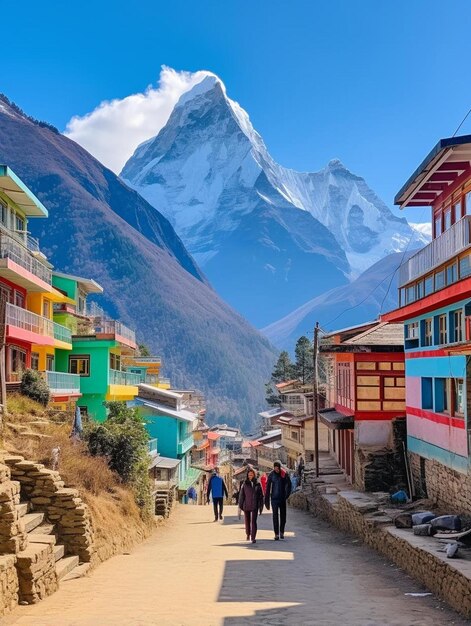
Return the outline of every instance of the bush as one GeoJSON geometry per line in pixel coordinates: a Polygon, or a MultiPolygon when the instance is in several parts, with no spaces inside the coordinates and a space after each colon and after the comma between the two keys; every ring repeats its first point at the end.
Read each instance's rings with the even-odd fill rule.
{"type": "Polygon", "coordinates": [[[145,423],[137,409],[128,408],[124,402],[109,402],[105,404],[109,410],[109,415],[104,423],[98,423],[92,422],[86,425],[84,435],[90,454],[94,456],[102,456],[106,458],[109,467],[118,474],[123,482],[130,485],[133,489],[136,501],[143,512],[147,515],[151,510],[151,494],[149,474],[149,465],[148,444],[149,436],[145,428],[145,423]]]}
{"type": "Polygon", "coordinates": [[[23,374],[21,382],[21,393],[36,401],[46,407],[50,398],[50,392],[46,382],[36,370],[27,369],[23,374]]]}

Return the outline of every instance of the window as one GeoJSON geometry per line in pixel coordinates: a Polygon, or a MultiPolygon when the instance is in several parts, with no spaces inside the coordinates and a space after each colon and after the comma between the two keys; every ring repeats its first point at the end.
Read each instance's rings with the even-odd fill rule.
{"type": "Polygon", "coordinates": [[[441,345],[445,344],[447,341],[447,318],[446,314],[444,314],[439,316],[439,339],[438,343],[441,345]]]}
{"type": "Polygon", "coordinates": [[[78,313],[84,315],[86,314],[86,297],[84,293],[83,292],[79,292],[77,302],[78,300],[78,313]]]}
{"type": "Polygon", "coordinates": [[[45,299],[43,302],[43,317],[50,318],[50,301],[45,299]]]}
{"type": "Polygon", "coordinates": [[[24,308],[24,295],[19,291],[15,290],[14,293],[14,304],[19,307],[24,308]]]}
{"type": "Polygon", "coordinates": [[[36,370],[36,371],[39,370],[39,353],[33,352],[31,354],[31,369],[36,370]]]}
{"type": "Polygon", "coordinates": [[[454,337],[453,335],[454,342],[463,342],[463,311],[464,310],[460,309],[452,312],[453,325],[454,337]]]}
{"type": "Polygon", "coordinates": [[[436,273],[435,276],[435,290],[437,290],[442,289],[445,285],[445,277],[443,269],[442,271],[436,273]]]}
{"type": "Polygon", "coordinates": [[[456,263],[446,267],[446,284],[449,285],[457,281],[457,268],[456,263]]]}
{"type": "Polygon", "coordinates": [[[416,295],[417,299],[420,299],[424,297],[424,281],[422,280],[423,281],[419,281],[416,286],[416,295]]]}
{"type": "Polygon", "coordinates": [[[433,344],[433,333],[432,329],[433,325],[433,321],[432,318],[428,318],[424,320],[424,332],[423,345],[426,346],[432,346],[433,344]]]}
{"type": "MultiPolygon", "coordinates": [[[[468,254],[460,259],[459,264],[459,268],[460,278],[464,278],[470,275],[471,273],[471,255],[468,254]]],[[[471,204],[471,197],[470,199],[470,206],[471,204]]],[[[470,215],[471,213],[471,206],[470,208],[470,215]]]]}
{"type": "Polygon", "coordinates": [[[426,276],[424,283],[424,295],[426,296],[434,292],[434,277],[435,276],[431,275],[427,277],[426,276]]]}
{"type": "Polygon", "coordinates": [[[415,286],[413,285],[406,288],[406,303],[410,303],[415,301],[415,286]]]}
{"type": "Polygon", "coordinates": [[[25,221],[21,216],[17,215],[15,215],[15,230],[19,232],[23,232],[26,230],[25,227],[25,221]]]}
{"type": "Polygon", "coordinates": [[[435,223],[435,237],[438,237],[442,232],[442,222],[441,215],[439,215],[435,217],[434,225],[435,223]]]}
{"type": "Polygon", "coordinates": [[[20,376],[26,368],[26,351],[16,346],[10,346],[10,365],[11,373],[16,375],[14,380],[20,380],[20,376]]]}
{"type": "Polygon", "coordinates": [[[435,378],[435,411],[439,413],[445,412],[449,412],[449,405],[448,388],[447,379],[443,378],[435,378]]]}
{"type": "Polygon", "coordinates": [[[298,441],[298,435],[297,431],[291,431],[291,439],[295,441],[298,441]]]}
{"type": "Polygon", "coordinates": [[[110,353],[110,369],[117,370],[121,370],[121,356],[113,353],[110,353]]]}
{"type": "Polygon", "coordinates": [[[453,413],[465,416],[464,415],[464,383],[463,379],[457,379],[451,379],[452,394],[453,400],[453,413]]]}
{"type": "Polygon", "coordinates": [[[453,205],[452,220],[453,224],[461,218],[461,201],[457,200],[453,205]]]}
{"type": "Polygon", "coordinates": [[[407,324],[406,327],[406,339],[418,339],[419,337],[419,323],[417,322],[412,322],[414,323],[407,324]]]}
{"type": "Polygon", "coordinates": [[[46,356],[46,370],[49,371],[54,371],[54,355],[48,354],[46,356]]]}
{"type": "Polygon", "coordinates": [[[433,409],[433,393],[432,378],[421,378],[421,389],[422,393],[421,402],[423,409],[433,409]]]}
{"type": "Polygon", "coordinates": [[[8,210],[6,204],[0,201],[0,220],[2,224],[6,226],[7,225],[8,217],[8,210]]]}
{"type": "Polygon", "coordinates": [[[90,376],[90,355],[76,355],[72,356],[69,356],[69,373],[79,374],[80,376],[85,377],[90,376]]]}
{"type": "Polygon", "coordinates": [[[444,211],[444,225],[443,230],[445,231],[451,227],[451,206],[444,211]]]}
{"type": "Polygon", "coordinates": [[[465,214],[467,215],[471,215],[471,191],[467,192],[464,199],[465,201],[465,214]]]}

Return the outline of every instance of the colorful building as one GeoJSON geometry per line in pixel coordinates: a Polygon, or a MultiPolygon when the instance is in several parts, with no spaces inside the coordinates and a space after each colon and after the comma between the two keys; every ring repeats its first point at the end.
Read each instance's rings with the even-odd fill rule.
{"type": "Polygon", "coordinates": [[[140,382],[146,384],[154,386],[163,389],[170,389],[170,380],[167,378],[162,376],[160,371],[161,367],[161,358],[154,356],[125,356],[123,359],[123,365],[128,372],[139,374],[140,382]]]}
{"type": "Polygon", "coordinates": [[[373,322],[330,333],[322,338],[320,353],[331,362],[327,369],[331,377],[327,382],[327,408],[319,410],[319,418],[329,429],[329,448],[352,482],[367,490],[380,490],[376,483],[371,484],[369,466],[375,467],[375,455],[379,450],[390,455],[381,465],[386,467],[386,471],[375,473],[375,480],[384,483],[381,488],[386,488],[389,480],[400,480],[394,458],[395,442],[401,428],[394,429],[397,419],[404,421],[405,413],[405,390],[403,334],[402,325],[383,322],[373,322]]]}
{"type": "MultiPolygon", "coordinates": [[[[441,139],[397,194],[394,202],[402,208],[431,206],[432,242],[404,261],[399,269],[399,308],[383,316],[385,320],[405,323],[406,387],[408,446],[416,491],[456,507],[460,500],[460,493],[469,486],[466,481],[469,471],[469,443],[471,399],[471,247],[471,135],[441,139]]],[[[471,508],[464,500],[461,508],[471,508]]]]}
{"type": "Polygon", "coordinates": [[[126,371],[123,364],[125,359],[134,356],[137,346],[134,332],[118,321],[110,319],[100,307],[93,303],[89,304],[86,298],[91,294],[100,294],[103,290],[95,281],[54,271],[52,281],[57,290],[67,297],[67,302],[55,304],[53,317],[72,333],[72,344],[69,350],[59,349],[56,353],[56,369],[60,372],[66,372],[79,375],[81,396],[79,405],[83,413],[98,421],[105,421],[107,412],[105,405],[105,401],[130,401],[137,395],[137,386],[141,381],[141,374],[126,371]]]}
{"type": "Polygon", "coordinates": [[[201,472],[195,468],[191,468],[191,451],[194,445],[193,433],[198,423],[198,416],[185,408],[180,394],[167,390],[157,388],[150,385],[139,384],[137,397],[129,405],[138,407],[146,422],[146,427],[150,437],[158,439],[158,451],[162,456],[180,460],[178,467],[178,485],[180,492],[185,493],[189,486],[197,481],[201,472]]]}
{"type": "Polygon", "coordinates": [[[50,389],[52,401],[60,406],[73,402],[81,395],[78,376],[61,375],[55,372],[56,350],[72,348],[71,333],[66,327],[53,321],[53,305],[67,301],[67,297],[53,287],[51,265],[39,248],[39,242],[30,236],[28,229],[28,220],[34,218],[46,218],[48,214],[46,209],[20,179],[6,165],[0,165],[0,297],[6,301],[5,324],[5,370],[7,387],[16,388],[25,370],[31,368],[42,372],[50,389]]]}

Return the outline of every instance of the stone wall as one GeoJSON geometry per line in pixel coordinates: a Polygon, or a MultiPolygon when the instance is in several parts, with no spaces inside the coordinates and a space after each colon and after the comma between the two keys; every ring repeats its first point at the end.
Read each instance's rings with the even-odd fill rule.
{"type": "Polygon", "coordinates": [[[58,581],[55,566],[55,560],[52,544],[32,543],[17,555],[17,569],[19,585],[19,597],[20,601],[30,604],[35,603],[54,593],[58,588],[58,581]]]}
{"type": "Polygon", "coordinates": [[[421,457],[413,452],[409,454],[410,465],[416,494],[421,497],[427,497],[435,501],[440,508],[452,513],[471,514],[471,494],[469,486],[471,478],[469,474],[463,474],[452,469],[436,461],[422,458],[422,463],[424,475],[421,469],[421,457]]]}
{"type": "Polygon", "coordinates": [[[336,494],[327,494],[325,486],[320,485],[308,486],[304,492],[297,492],[290,497],[290,505],[301,509],[308,510],[328,521],[341,530],[354,534],[365,543],[395,563],[411,576],[419,581],[455,609],[467,617],[471,617],[471,581],[469,577],[469,561],[462,559],[447,560],[445,553],[437,552],[439,545],[433,538],[415,536],[411,531],[396,529],[392,524],[392,520],[378,508],[378,503],[366,494],[355,491],[341,491],[336,494]]]}
{"type": "Polygon", "coordinates": [[[47,469],[41,464],[25,460],[20,456],[11,455],[4,458],[5,463],[10,467],[12,478],[20,483],[22,498],[31,502],[35,511],[43,511],[49,520],[56,525],[59,543],[64,544],[66,555],[78,555],[81,562],[92,562],[96,552],[93,539],[93,531],[90,513],[87,506],[80,498],[77,490],[66,488],[58,472],[47,469]]]}
{"type": "Polygon", "coordinates": [[[16,555],[8,555],[0,556],[0,617],[13,610],[18,603],[19,599],[19,585],[16,564],[16,555]]]}

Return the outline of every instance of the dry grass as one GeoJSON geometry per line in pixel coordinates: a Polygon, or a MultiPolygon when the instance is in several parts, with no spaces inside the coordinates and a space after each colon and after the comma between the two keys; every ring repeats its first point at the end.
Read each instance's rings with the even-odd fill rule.
{"type": "Polygon", "coordinates": [[[9,415],[5,429],[4,446],[9,452],[20,454],[26,458],[42,463],[47,467],[51,467],[51,449],[59,445],[61,449],[59,471],[67,487],[77,488],[82,498],[89,506],[95,527],[99,561],[104,560],[117,553],[127,550],[150,534],[154,523],[143,521],[131,490],[121,483],[119,476],[109,469],[104,458],[90,456],[82,442],[73,442],[70,438],[72,416],[68,416],[52,414],[34,401],[19,395],[11,395],[8,400],[9,415]],[[27,433],[32,430],[35,434],[27,433]]]}

